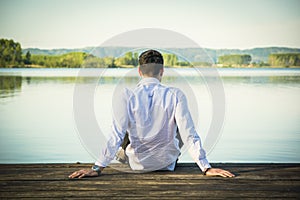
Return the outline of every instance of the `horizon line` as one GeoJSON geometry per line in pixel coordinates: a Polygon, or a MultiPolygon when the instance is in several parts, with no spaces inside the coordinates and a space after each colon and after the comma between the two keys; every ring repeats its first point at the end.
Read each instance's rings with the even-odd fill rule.
{"type": "MultiPolygon", "coordinates": [[[[175,47],[177,46],[171,47],[173,46],[168,47],[164,47],[162,48],[169,49],[173,48],[182,49],[196,49],[198,48],[203,49],[222,50],[242,50],[240,51],[247,50],[265,48],[285,48],[296,49],[300,49],[300,47],[283,46],[279,46],[271,45],[269,46],[258,46],[246,48],[228,48],[224,47],[220,48],[202,47],[201,46],[197,47],[175,47]]],[[[111,47],[118,48],[137,48],[140,46],[119,46],[111,45],[109,46],[94,46],[76,47],[64,47],[52,48],[34,47],[22,47],[23,51],[25,49],[30,49],[49,50],[53,50],[68,49],[66,50],[73,49],[79,49],[98,48],[107,48],[111,47]]]]}

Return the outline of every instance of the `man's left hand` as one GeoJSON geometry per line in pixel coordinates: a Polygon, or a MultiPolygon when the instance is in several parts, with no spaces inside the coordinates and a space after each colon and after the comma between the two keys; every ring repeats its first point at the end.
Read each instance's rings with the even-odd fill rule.
{"type": "Polygon", "coordinates": [[[69,176],[69,178],[77,178],[90,177],[94,177],[98,176],[98,173],[97,172],[90,169],[81,169],[83,170],[76,171],[69,176]]]}

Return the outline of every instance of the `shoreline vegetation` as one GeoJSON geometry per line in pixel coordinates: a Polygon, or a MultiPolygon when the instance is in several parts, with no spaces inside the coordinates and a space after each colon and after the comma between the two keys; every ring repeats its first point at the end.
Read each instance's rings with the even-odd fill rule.
{"type": "MultiPolygon", "coordinates": [[[[133,68],[138,66],[138,58],[139,52],[127,52],[120,57],[108,56],[101,57],[85,52],[69,52],[55,55],[37,54],[32,54],[28,49],[24,56],[20,43],[6,39],[0,39],[0,68],[83,68],[133,68]]],[[[222,55],[218,56],[214,62],[208,60],[202,55],[190,62],[172,53],[163,53],[164,61],[166,67],[182,68],[193,67],[206,67],[229,68],[300,68],[300,49],[291,49],[290,53],[286,47],[284,52],[279,52],[267,54],[267,61],[253,59],[251,54],[239,54],[235,53],[222,55]]]]}

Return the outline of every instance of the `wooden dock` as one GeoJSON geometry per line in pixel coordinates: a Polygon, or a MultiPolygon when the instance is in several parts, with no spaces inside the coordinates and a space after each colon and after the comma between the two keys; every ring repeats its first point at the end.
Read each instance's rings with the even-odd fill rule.
{"type": "Polygon", "coordinates": [[[83,168],[89,168],[92,164],[19,164],[15,165],[9,164],[0,164],[1,173],[0,176],[1,191],[0,198],[5,199],[27,198],[48,199],[52,198],[65,199],[130,199],[204,199],[260,198],[262,199],[271,198],[278,198],[283,199],[287,198],[300,199],[300,164],[236,164],[232,163],[224,164],[216,163],[211,165],[232,171],[237,176],[233,178],[209,177],[201,175],[201,174],[196,164],[180,164],[175,172],[155,172],[139,174],[133,173],[126,173],[110,168],[105,169],[104,173],[99,177],[79,179],[69,179],[68,175],[74,171],[83,168]]]}

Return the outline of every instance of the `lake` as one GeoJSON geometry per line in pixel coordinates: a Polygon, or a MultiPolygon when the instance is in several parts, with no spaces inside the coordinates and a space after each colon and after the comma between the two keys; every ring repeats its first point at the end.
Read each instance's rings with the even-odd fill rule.
{"type": "MultiPolygon", "coordinates": [[[[163,78],[163,84],[171,85],[181,88],[187,95],[196,128],[205,146],[214,116],[223,112],[222,110],[214,109],[224,106],[224,116],[220,129],[216,138],[208,152],[208,159],[213,162],[300,162],[300,69],[217,69],[218,77],[210,73],[210,69],[201,69],[199,74],[195,69],[185,68],[181,69],[165,69],[166,77],[163,78]],[[219,80],[224,98],[216,99],[213,95],[216,84],[213,80],[219,80]]],[[[82,87],[90,87],[93,91],[94,112],[97,123],[104,135],[97,136],[96,143],[100,148],[109,133],[112,113],[112,100],[119,86],[133,87],[139,79],[135,70],[128,69],[0,69],[0,163],[38,163],[53,162],[57,163],[76,162],[94,162],[95,157],[91,154],[84,140],[82,133],[78,133],[78,122],[74,119],[74,115],[79,114],[74,109],[75,88],[82,87]]],[[[180,162],[188,162],[192,161],[188,154],[184,153],[181,158],[180,162]]]]}

